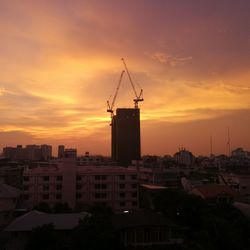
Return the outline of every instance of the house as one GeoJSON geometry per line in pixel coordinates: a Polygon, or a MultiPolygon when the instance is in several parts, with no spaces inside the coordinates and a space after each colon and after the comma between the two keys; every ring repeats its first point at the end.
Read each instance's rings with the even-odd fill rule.
{"type": "Polygon", "coordinates": [[[232,203],[236,197],[237,195],[237,193],[228,186],[224,185],[220,185],[213,184],[209,185],[206,185],[194,187],[189,193],[192,194],[199,196],[203,199],[209,202],[214,203],[232,203]]]}
{"type": "Polygon", "coordinates": [[[126,249],[151,249],[155,246],[161,246],[163,247],[168,245],[181,244],[182,242],[182,238],[178,236],[179,227],[174,224],[169,220],[161,214],[155,212],[149,211],[139,211],[135,212],[131,212],[119,214],[114,214],[111,219],[113,226],[118,233],[121,241],[126,249]]]}
{"type": "Polygon", "coordinates": [[[81,219],[83,219],[87,216],[89,216],[89,213],[83,212],[79,213],[59,214],[49,214],[42,212],[33,210],[17,218],[10,224],[4,229],[5,234],[8,234],[7,240],[5,243],[5,249],[10,250],[20,250],[24,249],[24,247],[31,232],[34,228],[40,227],[44,225],[53,224],[55,230],[59,232],[64,233],[76,227],[81,219]]]}
{"type": "Polygon", "coordinates": [[[2,227],[12,219],[12,215],[17,203],[20,196],[20,190],[17,189],[4,183],[1,183],[0,181],[0,228],[2,227]]]}

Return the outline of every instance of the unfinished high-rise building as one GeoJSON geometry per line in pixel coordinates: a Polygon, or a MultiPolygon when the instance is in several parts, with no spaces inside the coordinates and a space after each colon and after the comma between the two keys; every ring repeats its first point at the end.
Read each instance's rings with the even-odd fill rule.
{"type": "Polygon", "coordinates": [[[120,165],[122,166],[126,166],[130,165],[132,160],[139,160],[141,157],[140,133],[140,108],[118,108],[115,115],[113,116],[112,121],[112,159],[120,165]]]}

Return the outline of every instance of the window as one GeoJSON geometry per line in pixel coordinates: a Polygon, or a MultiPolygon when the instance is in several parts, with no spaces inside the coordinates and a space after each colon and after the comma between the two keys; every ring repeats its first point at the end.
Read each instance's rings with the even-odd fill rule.
{"type": "Polygon", "coordinates": [[[119,184],[119,188],[122,189],[126,188],[125,187],[125,184],[119,184]]]}
{"type": "Polygon", "coordinates": [[[62,194],[56,194],[56,199],[62,199],[62,194]]]}
{"type": "Polygon", "coordinates": [[[134,180],[136,180],[136,175],[131,175],[131,179],[134,180]]]}
{"type": "Polygon", "coordinates": [[[125,198],[125,196],[126,196],[124,192],[120,192],[119,197],[121,198],[125,198]]]}
{"type": "Polygon", "coordinates": [[[76,187],[77,190],[79,190],[83,187],[82,186],[81,184],[77,184],[76,187]]]}
{"type": "Polygon", "coordinates": [[[29,190],[29,185],[24,185],[23,188],[24,192],[25,191],[29,190]]]}
{"type": "Polygon", "coordinates": [[[119,179],[121,180],[125,180],[125,175],[119,175],[119,179]]]}
{"type": "Polygon", "coordinates": [[[49,198],[49,194],[43,194],[43,198],[44,200],[48,200],[49,198]]]}
{"type": "Polygon", "coordinates": [[[137,184],[133,184],[130,186],[134,189],[137,188],[137,184]]]}
{"type": "Polygon", "coordinates": [[[76,199],[81,199],[82,198],[82,194],[80,193],[76,193],[76,199]]]}
{"type": "Polygon", "coordinates": [[[107,185],[105,184],[95,184],[95,189],[106,189],[107,187],[107,185]]]}
{"type": "Polygon", "coordinates": [[[123,207],[127,204],[123,201],[121,202],[120,203],[120,207],[123,207]]]}
{"type": "Polygon", "coordinates": [[[29,200],[29,195],[25,194],[24,196],[23,194],[23,199],[25,200],[29,200]]]}
{"type": "Polygon", "coordinates": [[[62,181],[63,180],[63,176],[56,176],[56,180],[58,181],[62,181]]]}
{"type": "Polygon", "coordinates": [[[105,193],[95,193],[95,197],[96,199],[105,198],[107,197],[107,194],[105,193]]]}
{"type": "Polygon", "coordinates": [[[95,180],[106,180],[107,176],[105,175],[95,175],[95,180]]]}
{"type": "Polygon", "coordinates": [[[23,181],[29,181],[30,179],[30,177],[28,176],[24,176],[23,179],[23,181]]]}
{"type": "Polygon", "coordinates": [[[95,193],[95,198],[100,198],[100,193],[95,193]]]}
{"type": "Polygon", "coordinates": [[[107,196],[107,194],[105,193],[101,193],[101,198],[106,198],[107,196]]]}
{"type": "Polygon", "coordinates": [[[132,204],[132,206],[137,206],[138,205],[137,201],[133,201],[132,204]]]}
{"type": "Polygon", "coordinates": [[[62,190],[62,185],[61,184],[57,184],[56,186],[56,190],[62,190]]]}
{"type": "Polygon", "coordinates": [[[43,181],[49,181],[49,176],[43,176],[43,181]]]}
{"type": "Polygon", "coordinates": [[[48,191],[49,189],[49,185],[43,185],[43,191],[48,191]]]}
{"type": "Polygon", "coordinates": [[[76,177],[77,182],[78,180],[79,182],[82,178],[82,176],[78,175],[76,177]]]}
{"type": "Polygon", "coordinates": [[[136,198],[137,196],[137,192],[133,192],[132,195],[133,198],[136,198]]]}

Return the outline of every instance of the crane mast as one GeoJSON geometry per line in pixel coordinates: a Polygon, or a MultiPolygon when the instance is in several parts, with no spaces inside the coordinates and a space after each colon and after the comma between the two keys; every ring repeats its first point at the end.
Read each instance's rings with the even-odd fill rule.
{"type": "Polygon", "coordinates": [[[138,108],[138,102],[144,101],[143,96],[143,89],[140,89],[140,94],[138,95],[135,87],[130,74],[126,64],[124,58],[121,58],[121,60],[122,60],[126,71],[130,82],[135,95],[135,99],[133,99],[135,106],[135,108],[138,108]]]}
{"type": "Polygon", "coordinates": [[[114,107],[117,96],[121,83],[123,76],[125,72],[124,69],[121,73],[118,84],[116,88],[114,96],[112,101],[110,105],[110,100],[107,100],[107,112],[110,112],[111,114],[111,119],[113,118],[114,114],[114,107]]]}

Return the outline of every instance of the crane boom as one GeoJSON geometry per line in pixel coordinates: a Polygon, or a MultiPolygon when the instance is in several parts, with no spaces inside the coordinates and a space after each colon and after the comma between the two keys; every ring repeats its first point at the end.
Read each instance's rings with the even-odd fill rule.
{"type": "Polygon", "coordinates": [[[126,71],[129,78],[129,80],[130,82],[135,95],[135,99],[133,100],[135,104],[135,108],[138,108],[138,102],[145,100],[143,98],[143,89],[140,90],[140,94],[138,95],[133,82],[130,74],[126,64],[124,58],[121,58],[121,60],[122,60],[126,71]]]}
{"type": "Polygon", "coordinates": [[[115,104],[116,99],[121,83],[124,72],[125,73],[124,69],[121,73],[118,84],[116,88],[116,89],[111,105],[110,104],[109,100],[107,100],[107,112],[110,112],[111,114],[111,118],[113,117],[113,113],[114,113],[113,109],[115,104]]]}

